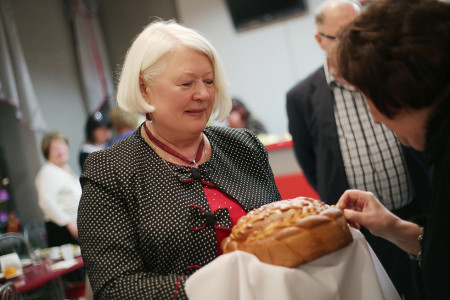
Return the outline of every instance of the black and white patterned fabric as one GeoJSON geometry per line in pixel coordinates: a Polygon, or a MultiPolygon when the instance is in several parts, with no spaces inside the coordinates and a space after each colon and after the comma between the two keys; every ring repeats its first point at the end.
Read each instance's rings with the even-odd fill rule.
{"type": "Polygon", "coordinates": [[[328,66],[325,64],[325,72],[328,84],[332,87],[335,101],[334,112],[342,156],[348,183],[350,188],[370,191],[390,210],[398,209],[410,203],[413,199],[414,195],[403,156],[401,146],[394,133],[383,124],[375,124],[369,108],[362,94],[351,87],[336,80],[330,72],[328,66]]]}
{"type": "Polygon", "coordinates": [[[109,148],[89,155],[80,179],[83,191],[78,214],[79,235],[83,258],[96,299],[186,299],[183,282],[196,270],[210,262],[216,257],[217,246],[214,226],[206,226],[200,230],[189,230],[205,223],[204,216],[191,207],[200,207],[207,213],[211,213],[203,188],[204,181],[212,183],[219,189],[236,200],[247,212],[270,202],[281,200],[268,159],[267,151],[254,134],[246,130],[221,127],[207,127],[204,132],[212,145],[212,158],[200,166],[202,180],[190,180],[188,175],[177,175],[173,173],[179,166],[164,162],[151,148],[140,135],[140,128],[132,135],[120,141],[109,148]]]}

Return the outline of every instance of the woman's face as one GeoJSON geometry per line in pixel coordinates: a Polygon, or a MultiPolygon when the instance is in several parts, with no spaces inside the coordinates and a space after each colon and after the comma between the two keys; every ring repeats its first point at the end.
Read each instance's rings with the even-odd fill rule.
{"type": "Polygon", "coordinates": [[[157,77],[154,85],[146,87],[144,95],[148,102],[155,107],[153,114],[153,126],[158,127],[160,134],[164,131],[177,134],[196,133],[203,131],[210,117],[215,99],[215,94],[214,73],[213,68],[207,56],[194,50],[184,47],[177,50],[169,57],[165,68],[162,74],[157,77]]]}
{"type": "Polygon", "coordinates": [[[103,125],[98,127],[93,130],[92,134],[96,145],[103,145],[105,144],[111,139],[112,135],[112,131],[107,125],[103,125]]]}
{"type": "Polygon", "coordinates": [[[69,148],[67,144],[64,140],[57,138],[59,139],[55,139],[51,140],[49,150],[48,161],[56,165],[61,167],[65,165],[67,162],[69,158],[69,148]]]}
{"type": "Polygon", "coordinates": [[[386,116],[379,111],[371,100],[367,99],[375,123],[379,124],[382,123],[384,124],[395,133],[398,139],[403,145],[412,147],[417,150],[423,151],[425,147],[426,131],[426,124],[430,111],[429,109],[412,110],[410,109],[402,109],[391,119],[386,116]]]}
{"type": "Polygon", "coordinates": [[[227,118],[228,123],[229,127],[234,128],[243,128],[245,127],[245,123],[243,119],[241,114],[237,111],[232,111],[227,118]]]}

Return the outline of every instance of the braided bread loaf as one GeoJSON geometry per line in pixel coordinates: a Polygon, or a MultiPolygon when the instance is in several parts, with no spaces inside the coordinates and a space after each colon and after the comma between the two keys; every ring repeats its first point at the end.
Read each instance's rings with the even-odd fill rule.
{"type": "Polygon", "coordinates": [[[294,267],[313,260],[331,252],[335,251],[351,243],[353,239],[341,209],[329,206],[321,201],[304,197],[299,197],[294,199],[274,202],[251,211],[246,215],[240,218],[229,236],[221,244],[224,253],[240,250],[254,254],[263,262],[286,267],[294,267]]]}

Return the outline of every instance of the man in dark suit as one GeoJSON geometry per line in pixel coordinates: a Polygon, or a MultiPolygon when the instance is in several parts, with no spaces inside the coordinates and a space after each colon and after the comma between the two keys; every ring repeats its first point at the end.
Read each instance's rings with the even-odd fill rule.
{"type": "MultiPolygon", "coordinates": [[[[421,204],[417,199],[426,197],[426,173],[421,163],[420,154],[411,149],[401,146],[393,132],[383,125],[375,125],[363,95],[350,86],[338,81],[334,76],[326,58],[325,64],[292,88],[287,95],[287,110],[289,121],[289,130],[293,138],[295,154],[307,179],[323,201],[334,205],[346,189],[359,189],[371,191],[383,204],[400,217],[408,219],[421,212],[421,204]]],[[[335,40],[342,28],[354,20],[362,10],[358,2],[350,0],[328,0],[320,6],[315,18],[317,32],[315,36],[317,42],[328,56],[335,40]]],[[[410,282],[406,280],[404,274],[410,270],[409,256],[394,245],[372,235],[368,231],[363,229],[363,233],[385,268],[399,293],[407,299],[412,299],[410,282]]]]}

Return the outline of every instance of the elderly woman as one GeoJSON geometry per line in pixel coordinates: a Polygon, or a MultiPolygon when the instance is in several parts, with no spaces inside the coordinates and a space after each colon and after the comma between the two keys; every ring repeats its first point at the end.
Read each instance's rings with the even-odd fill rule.
{"type": "Polygon", "coordinates": [[[399,218],[391,213],[370,193],[354,190],[346,191],[337,204],[345,208],[345,217],[356,226],[365,226],[374,234],[385,238],[418,259],[417,270],[418,299],[448,299],[450,292],[448,270],[450,270],[450,187],[450,84],[450,4],[436,1],[414,0],[380,0],[373,2],[361,16],[351,25],[342,32],[335,49],[335,55],[339,58],[337,68],[340,76],[363,92],[366,96],[374,119],[378,123],[383,123],[395,132],[401,142],[418,150],[424,150],[426,159],[432,171],[432,199],[428,216],[413,223],[399,218]]]}
{"type": "Polygon", "coordinates": [[[221,254],[220,244],[240,216],[269,202],[281,200],[269,163],[266,149],[252,132],[222,127],[205,127],[211,117],[223,121],[230,112],[231,102],[226,89],[226,80],[219,57],[208,41],[198,33],[174,22],[155,21],[143,30],[134,41],[125,59],[117,92],[118,105],[126,111],[145,113],[148,119],[130,136],[119,141],[107,149],[91,154],[86,161],[81,180],[83,192],[79,210],[79,223],[81,248],[96,299],[185,299],[184,282],[191,274],[221,254]]]}
{"type": "Polygon", "coordinates": [[[42,166],[35,179],[35,184],[38,194],[39,205],[44,214],[48,236],[48,240],[49,246],[57,246],[68,243],[78,243],[77,215],[77,211],[81,195],[81,187],[78,178],[67,163],[69,159],[69,149],[68,142],[65,136],[58,132],[46,132],[43,137],[41,144],[42,152],[47,162],[42,166]]]}

